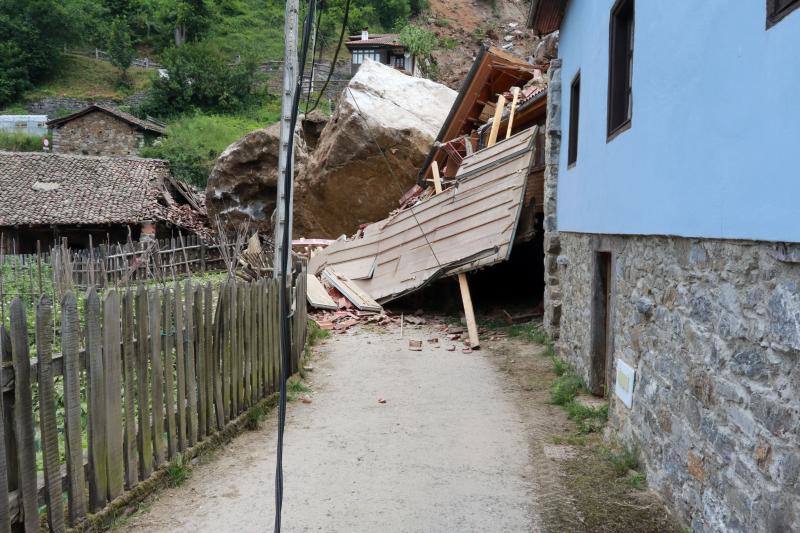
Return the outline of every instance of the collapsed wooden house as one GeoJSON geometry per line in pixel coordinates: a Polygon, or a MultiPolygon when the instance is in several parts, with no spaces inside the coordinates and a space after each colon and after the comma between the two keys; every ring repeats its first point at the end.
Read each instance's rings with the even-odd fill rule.
{"type": "Polygon", "coordinates": [[[202,199],[188,186],[173,179],[167,161],[136,158],[120,158],[34,153],[0,152],[0,232],[5,250],[28,253],[36,251],[37,241],[44,250],[65,237],[73,248],[87,247],[91,236],[95,242],[124,242],[131,239],[168,237],[171,232],[204,233],[206,227],[202,199]]]}
{"type": "MultiPolygon", "coordinates": [[[[541,235],[544,186],[543,132],[546,113],[546,87],[538,79],[537,67],[496,48],[482,48],[420,172],[417,185],[400,199],[401,207],[384,220],[368,225],[351,239],[340,239],[310,258],[309,272],[331,280],[331,273],[352,283],[369,297],[384,303],[418,290],[435,280],[447,276],[458,276],[472,347],[479,345],[466,273],[509,260],[513,246],[541,235]]],[[[539,244],[538,255],[544,255],[539,244]]]]}

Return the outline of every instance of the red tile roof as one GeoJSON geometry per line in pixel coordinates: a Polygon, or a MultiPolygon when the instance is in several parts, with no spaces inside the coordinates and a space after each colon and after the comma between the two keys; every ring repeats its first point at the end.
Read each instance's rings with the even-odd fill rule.
{"type": "Polygon", "coordinates": [[[145,220],[171,219],[171,214],[163,201],[165,192],[164,182],[168,179],[170,172],[167,161],[149,159],[98,157],[40,153],[0,152],[0,226],[135,223],[145,220]]]}
{"type": "Polygon", "coordinates": [[[50,127],[57,127],[92,112],[98,111],[103,112],[119,119],[141,130],[160,135],[165,134],[165,128],[159,124],[148,120],[144,120],[117,108],[100,104],[92,104],[81,110],[61,118],[51,120],[46,123],[50,127]]]}
{"type": "Polygon", "coordinates": [[[400,42],[398,34],[378,34],[372,35],[366,40],[362,40],[360,35],[355,36],[351,36],[349,41],[345,43],[348,48],[352,47],[369,46],[381,45],[386,46],[403,46],[400,42]]]}

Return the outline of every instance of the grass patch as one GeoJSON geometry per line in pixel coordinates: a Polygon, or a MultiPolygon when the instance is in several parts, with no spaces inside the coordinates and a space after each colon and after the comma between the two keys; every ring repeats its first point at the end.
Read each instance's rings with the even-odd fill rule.
{"type": "Polygon", "coordinates": [[[247,110],[231,115],[206,114],[199,112],[178,118],[167,125],[167,135],[140,151],[140,155],[145,157],[169,160],[174,177],[198,186],[204,187],[215,162],[219,155],[231,144],[253,130],[273,124],[279,117],[279,101],[273,100],[264,106],[247,110]]]}
{"type": "Polygon", "coordinates": [[[156,71],[135,67],[131,67],[128,71],[129,84],[122,86],[119,82],[119,70],[108,62],[77,56],[65,55],[51,79],[39,85],[25,95],[26,99],[31,100],[48,96],[60,96],[86,99],[99,98],[119,100],[131,94],[145,90],[151,85],[151,76],[156,71]]]}
{"type": "Polygon", "coordinates": [[[625,447],[617,451],[609,450],[605,450],[605,457],[611,467],[618,477],[622,477],[626,475],[631,471],[636,471],[641,467],[638,458],[638,452],[634,449],[625,447]]]}
{"type": "Polygon", "coordinates": [[[553,368],[554,373],[558,376],[562,376],[568,372],[570,368],[568,364],[557,357],[553,356],[552,358],[553,368]]]}
{"type": "Polygon", "coordinates": [[[307,341],[309,348],[317,345],[324,340],[331,336],[331,331],[321,328],[316,322],[312,320],[308,320],[307,337],[307,341]]]}
{"type": "Polygon", "coordinates": [[[259,429],[263,421],[266,417],[269,411],[265,406],[260,403],[258,403],[247,411],[245,423],[246,429],[253,431],[259,429]]]}
{"type": "Polygon", "coordinates": [[[301,396],[310,392],[311,392],[311,388],[306,385],[302,380],[295,378],[290,378],[287,382],[287,397],[288,401],[295,401],[301,396]]]}
{"type": "Polygon", "coordinates": [[[553,443],[557,445],[585,446],[587,443],[587,436],[578,434],[580,435],[554,436],[552,439],[553,443]]]}
{"type": "Polygon", "coordinates": [[[42,151],[42,144],[44,136],[39,136],[18,132],[10,132],[0,131],[0,150],[6,151],[27,152],[35,152],[42,151]]]}
{"type": "Polygon", "coordinates": [[[569,418],[577,423],[578,427],[579,433],[584,434],[598,432],[602,429],[608,417],[608,407],[604,406],[596,408],[585,406],[575,399],[564,406],[567,411],[569,418]]]}
{"type": "Polygon", "coordinates": [[[557,405],[565,406],[573,401],[584,386],[583,382],[575,373],[570,370],[557,378],[551,385],[550,396],[550,403],[557,405]]]}
{"type": "Polygon", "coordinates": [[[190,468],[182,454],[178,454],[168,465],[166,469],[168,486],[175,487],[182,485],[190,476],[190,468]]]}
{"type": "Polygon", "coordinates": [[[632,488],[638,490],[643,490],[646,486],[646,474],[639,472],[631,472],[626,479],[626,483],[632,488]]]}

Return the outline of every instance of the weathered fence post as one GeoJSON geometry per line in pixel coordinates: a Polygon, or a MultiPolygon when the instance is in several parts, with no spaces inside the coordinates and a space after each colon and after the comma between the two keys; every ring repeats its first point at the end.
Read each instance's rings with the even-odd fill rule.
{"type": "Polygon", "coordinates": [[[187,279],[184,284],[185,304],[184,323],[181,327],[185,326],[184,330],[185,348],[185,389],[184,396],[187,402],[186,414],[188,425],[188,446],[194,446],[197,442],[198,431],[197,426],[197,390],[195,360],[195,349],[194,294],[191,279],[187,279]]]}
{"type": "Polygon", "coordinates": [[[86,340],[87,362],[89,373],[87,390],[88,402],[88,424],[90,477],[89,484],[90,504],[93,511],[99,510],[105,505],[108,494],[107,451],[105,392],[105,381],[102,349],[101,328],[100,300],[93,286],[89,291],[86,298],[86,340]]]}
{"type": "MultiPolygon", "coordinates": [[[[12,393],[5,394],[0,383],[0,494],[8,494],[15,486],[11,484],[16,482],[15,458],[16,454],[13,448],[13,402],[9,401],[12,393]]],[[[5,362],[9,360],[11,355],[10,340],[4,324],[0,324],[0,361],[5,362]]],[[[0,531],[6,532],[10,531],[10,511],[8,497],[0,498],[0,531]]]]}
{"type": "Polygon", "coordinates": [[[85,516],[87,508],[84,491],[85,485],[83,454],[81,434],[80,368],[79,355],[80,331],[77,301],[72,291],[68,290],[63,298],[62,309],[61,343],[64,367],[64,382],[65,457],[67,462],[69,523],[73,525],[85,516]]]}
{"type": "Polygon", "coordinates": [[[185,374],[183,316],[184,312],[179,281],[174,281],[175,319],[175,339],[176,355],[175,357],[177,373],[177,418],[178,427],[177,431],[178,447],[182,452],[186,449],[186,422],[185,401],[186,393],[185,374]]]}
{"type": "Polygon", "coordinates": [[[52,307],[46,296],[42,295],[36,307],[35,332],[35,339],[37,351],[38,386],[40,429],[44,474],[46,491],[45,491],[48,521],[51,531],[60,532],[65,530],[63,507],[59,453],[52,362],[53,328],[52,307]]]}
{"type": "Polygon", "coordinates": [[[112,289],[106,292],[103,308],[104,321],[103,326],[104,345],[103,350],[104,371],[106,379],[105,388],[106,427],[108,487],[108,496],[109,502],[122,494],[124,483],[122,410],[121,394],[122,390],[122,372],[120,302],[119,295],[116,290],[112,289]]]}
{"type": "Polygon", "coordinates": [[[149,324],[152,378],[152,416],[153,430],[152,434],[154,455],[154,467],[159,467],[164,461],[164,443],[163,439],[164,427],[164,409],[163,382],[164,376],[161,349],[162,339],[161,310],[158,290],[148,290],[148,314],[149,324]]]}
{"type": "MultiPolygon", "coordinates": [[[[173,327],[172,321],[173,317],[170,290],[166,285],[163,290],[163,324],[162,328],[163,342],[164,380],[163,390],[165,391],[164,402],[166,413],[168,456],[171,461],[177,453],[177,445],[174,388],[174,375],[175,371],[174,366],[173,345],[174,337],[172,333],[173,327]]],[[[180,297],[178,293],[176,300],[180,297]]]]}
{"type": "Polygon", "coordinates": [[[137,352],[138,426],[139,430],[137,441],[139,456],[139,475],[142,480],[146,479],[152,474],[153,454],[150,409],[150,395],[148,373],[150,349],[149,351],[148,327],[149,325],[147,292],[141,284],[137,288],[136,298],[137,352]]]}
{"type": "Polygon", "coordinates": [[[135,398],[136,393],[134,369],[136,365],[134,346],[134,338],[133,293],[127,290],[123,293],[122,302],[122,329],[123,341],[122,348],[124,392],[124,452],[126,488],[130,489],[138,482],[136,441],[135,398]]]}

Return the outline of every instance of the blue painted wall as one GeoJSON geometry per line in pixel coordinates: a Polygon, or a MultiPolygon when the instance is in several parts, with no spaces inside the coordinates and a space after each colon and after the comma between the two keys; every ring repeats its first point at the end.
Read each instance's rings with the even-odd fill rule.
{"type": "Polygon", "coordinates": [[[558,190],[558,226],[561,231],[618,234],[648,234],[800,242],[800,8],[766,31],[765,0],[636,0],[632,127],[607,143],[607,109],[609,14],[614,0],[571,0],[562,24],[559,55],[562,59],[562,144],[558,190]],[[567,138],[570,103],[569,85],[580,68],[581,91],[578,157],[574,168],[567,168],[567,138]]]}

